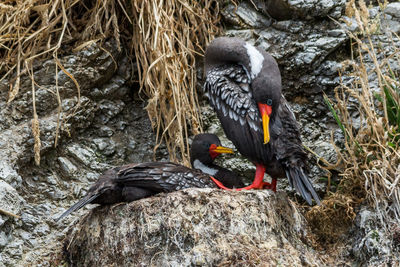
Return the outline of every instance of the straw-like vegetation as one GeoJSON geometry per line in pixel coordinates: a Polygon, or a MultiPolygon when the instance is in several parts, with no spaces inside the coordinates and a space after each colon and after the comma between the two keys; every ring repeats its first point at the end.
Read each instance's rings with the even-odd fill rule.
{"type": "Polygon", "coordinates": [[[347,229],[339,226],[350,225],[355,216],[354,209],[363,201],[375,208],[380,219],[379,223],[381,228],[388,234],[400,223],[400,171],[399,167],[400,159],[399,148],[400,142],[400,73],[394,73],[390,66],[390,62],[400,63],[400,48],[392,39],[399,40],[399,36],[393,34],[391,41],[390,51],[382,49],[376,37],[380,32],[379,20],[370,20],[368,9],[363,1],[358,1],[357,7],[354,0],[347,3],[346,14],[350,17],[354,17],[358,25],[359,32],[355,34],[347,32],[352,41],[353,60],[349,60],[343,63],[343,72],[353,78],[351,83],[342,82],[340,86],[335,89],[335,100],[326,99],[333,115],[344,136],[344,147],[337,149],[339,161],[338,165],[342,168],[342,178],[337,191],[333,193],[323,202],[323,206],[314,208],[309,212],[308,216],[325,241],[334,241],[347,229]],[[359,112],[359,127],[355,125],[354,110],[359,112]],[[341,222],[333,220],[335,214],[341,214],[339,218],[341,222]]]}
{"type": "MultiPolygon", "coordinates": [[[[169,151],[175,152],[176,148],[180,149],[182,158],[186,164],[189,164],[188,159],[189,146],[187,139],[190,133],[196,134],[201,132],[201,121],[198,111],[198,104],[196,90],[196,75],[195,56],[201,56],[202,50],[209,41],[210,37],[216,34],[218,29],[215,25],[218,11],[217,4],[213,1],[204,1],[187,0],[183,1],[136,1],[132,7],[132,12],[135,26],[133,36],[136,41],[132,42],[139,67],[140,84],[150,98],[148,103],[147,110],[159,138],[155,150],[159,146],[162,138],[164,139],[169,151]]],[[[171,153],[170,157],[175,161],[175,153],[171,153]]]]}
{"type": "MultiPolygon", "coordinates": [[[[0,3],[0,80],[8,79],[10,86],[8,101],[10,104],[19,95],[21,76],[28,74],[33,80],[32,65],[40,60],[53,58],[56,64],[55,74],[60,69],[73,80],[77,88],[78,106],[80,93],[79,86],[73,76],[64,69],[58,58],[61,51],[78,50],[94,42],[100,43],[110,38],[115,39],[119,51],[124,47],[127,55],[131,57],[131,62],[138,62],[141,88],[149,100],[147,110],[158,137],[157,148],[163,139],[167,145],[172,160],[176,160],[176,148],[180,151],[182,159],[187,163],[188,149],[187,137],[192,133],[197,134],[201,129],[201,123],[198,113],[195,89],[196,85],[195,56],[203,53],[202,48],[217,31],[216,27],[218,8],[217,1],[203,1],[182,0],[178,1],[148,1],[140,0],[122,1],[116,0],[94,1],[64,0],[30,0],[26,1],[7,1],[0,3]]],[[[35,139],[35,161],[40,163],[40,136],[39,119],[33,106],[33,117],[32,128],[35,139]]],[[[53,93],[57,96],[59,106],[59,119],[62,112],[60,95],[57,88],[53,93]]],[[[32,86],[33,96],[37,85],[33,81],[32,86]]],[[[58,129],[56,135],[57,141],[58,129]]]]}

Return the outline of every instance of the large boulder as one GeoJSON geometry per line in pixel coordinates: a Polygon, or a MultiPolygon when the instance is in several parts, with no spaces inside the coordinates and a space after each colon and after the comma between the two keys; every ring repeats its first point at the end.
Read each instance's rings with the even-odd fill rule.
{"type": "Polygon", "coordinates": [[[305,220],[294,203],[290,201],[285,193],[274,193],[265,190],[257,191],[228,192],[215,189],[188,189],[182,191],[160,195],[130,203],[96,208],[81,220],[71,231],[65,243],[65,256],[72,266],[191,266],[195,265],[206,266],[246,264],[251,265],[292,266],[321,265],[320,255],[311,247],[310,235],[305,220]]]}

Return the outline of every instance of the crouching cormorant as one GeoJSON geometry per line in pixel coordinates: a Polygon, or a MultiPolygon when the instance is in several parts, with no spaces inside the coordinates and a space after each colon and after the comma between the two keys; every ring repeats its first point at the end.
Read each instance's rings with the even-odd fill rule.
{"type": "Polygon", "coordinates": [[[319,205],[320,201],[305,171],[306,167],[307,157],[302,145],[296,119],[287,102],[281,93],[281,76],[276,60],[269,54],[238,38],[220,37],[212,41],[205,51],[205,71],[206,79],[204,88],[228,138],[232,141],[240,153],[252,161],[256,166],[256,173],[253,183],[249,186],[240,189],[254,189],[269,188],[276,192],[276,178],[287,177],[289,181],[309,204],[312,205],[312,197],[319,205]],[[271,183],[262,182],[265,171],[273,178],[271,183]]]}
{"type": "Polygon", "coordinates": [[[99,177],[97,182],[90,188],[85,196],[61,215],[56,221],[61,219],[89,203],[105,205],[123,202],[128,202],[151,196],[161,192],[170,192],[188,188],[217,188],[216,182],[220,186],[225,186],[229,188],[239,188],[245,186],[240,178],[233,172],[213,164],[213,160],[219,155],[223,153],[233,153],[232,149],[222,146],[218,137],[212,134],[201,134],[194,137],[191,149],[191,161],[195,170],[175,163],[167,162],[150,162],[146,163],[130,164],[113,168],[107,171],[99,177]]]}

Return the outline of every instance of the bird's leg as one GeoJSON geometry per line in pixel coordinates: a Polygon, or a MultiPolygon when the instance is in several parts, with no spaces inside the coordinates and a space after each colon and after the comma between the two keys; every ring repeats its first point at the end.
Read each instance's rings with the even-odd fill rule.
{"type": "Polygon", "coordinates": [[[223,182],[221,182],[215,178],[211,176],[210,177],[219,188],[226,190],[230,190],[232,189],[226,187],[221,183],[223,182]]]}
{"type": "Polygon", "coordinates": [[[265,183],[263,181],[264,174],[266,169],[264,165],[260,164],[256,164],[256,171],[254,180],[252,184],[246,187],[236,189],[237,191],[253,189],[262,189],[265,183]]]}
{"type": "Polygon", "coordinates": [[[253,186],[252,188],[258,189],[262,189],[265,183],[263,181],[264,176],[266,169],[264,165],[260,164],[256,164],[256,171],[254,180],[251,186],[253,186]]]}
{"type": "MultiPolygon", "coordinates": [[[[239,191],[243,190],[256,189],[263,189],[265,185],[266,186],[270,186],[270,184],[268,183],[264,183],[263,180],[264,174],[266,169],[264,165],[260,164],[256,164],[256,169],[255,178],[252,184],[248,186],[247,187],[234,189],[235,190],[239,191]]],[[[220,181],[211,176],[210,177],[219,188],[227,190],[231,190],[223,185],[220,181]]]]}
{"type": "Polygon", "coordinates": [[[272,177],[272,181],[273,182],[269,183],[264,182],[263,187],[265,189],[270,189],[274,192],[276,192],[277,179],[273,178],[272,177]]]}
{"type": "MultiPolygon", "coordinates": [[[[247,187],[234,189],[235,190],[239,191],[243,190],[256,189],[270,189],[274,192],[276,192],[277,179],[273,178],[271,183],[264,182],[263,180],[264,174],[266,169],[264,165],[260,164],[256,164],[256,171],[255,178],[252,184],[248,186],[247,187]]],[[[219,188],[226,190],[232,190],[232,189],[225,187],[220,181],[215,178],[211,176],[210,177],[219,188]]]]}

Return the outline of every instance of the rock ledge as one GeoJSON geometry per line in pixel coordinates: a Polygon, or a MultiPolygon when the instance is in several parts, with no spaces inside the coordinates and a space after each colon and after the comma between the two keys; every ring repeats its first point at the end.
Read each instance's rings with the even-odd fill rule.
{"type": "Polygon", "coordinates": [[[74,266],[176,266],[200,265],[207,266],[240,264],[251,265],[278,265],[289,266],[322,265],[322,259],[308,244],[306,222],[294,203],[290,201],[285,193],[272,193],[267,191],[228,192],[215,189],[188,189],[182,191],[160,195],[126,204],[119,204],[109,207],[97,207],[81,220],[71,231],[65,243],[65,257],[74,266]]]}

